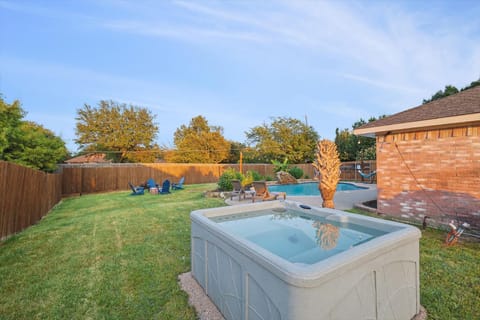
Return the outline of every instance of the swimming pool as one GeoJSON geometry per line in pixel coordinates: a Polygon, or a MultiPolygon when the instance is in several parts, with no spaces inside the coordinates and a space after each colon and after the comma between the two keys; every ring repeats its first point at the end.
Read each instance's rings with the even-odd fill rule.
{"type": "MultiPolygon", "coordinates": [[[[269,185],[269,191],[274,192],[286,192],[287,195],[292,196],[319,196],[320,194],[318,187],[318,182],[309,182],[307,183],[290,184],[280,185],[269,185]]],[[[337,183],[337,191],[342,191],[365,190],[369,188],[359,186],[349,183],[337,183]]]]}

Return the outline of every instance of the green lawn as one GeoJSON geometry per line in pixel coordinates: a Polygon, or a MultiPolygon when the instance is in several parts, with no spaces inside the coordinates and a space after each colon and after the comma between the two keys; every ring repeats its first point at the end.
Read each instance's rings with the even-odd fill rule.
{"type": "MultiPolygon", "coordinates": [[[[215,188],[213,184],[207,185],[188,185],[185,190],[175,192],[169,195],[128,196],[128,192],[88,195],[63,200],[46,218],[34,226],[0,244],[0,319],[196,319],[192,308],[188,306],[186,294],[180,290],[177,280],[178,275],[190,269],[190,226],[189,213],[196,209],[223,205],[223,200],[203,198],[202,191],[215,188]]],[[[423,231],[421,243],[421,298],[430,315],[429,319],[480,319],[480,244],[462,243],[452,248],[445,248],[442,244],[445,233],[432,230],[423,231]]]]}
{"type": "MultiPolygon", "coordinates": [[[[428,319],[456,319],[460,320],[475,319],[480,319],[480,242],[466,241],[461,238],[456,246],[446,247],[444,243],[447,232],[428,228],[422,231],[422,237],[420,241],[420,272],[421,304],[427,309],[428,319]]],[[[376,214],[371,214],[352,209],[351,212],[360,213],[378,217],[376,214]]]]}
{"type": "Polygon", "coordinates": [[[177,285],[177,276],[190,269],[190,224],[189,215],[192,210],[223,205],[222,200],[203,198],[201,190],[214,189],[214,185],[194,185],[168,195],[158,195],[128,196],[129,192],[88,195],[80,197],[65,199],[42,221],[0,245],[0,319],[195,319],[195,312],[188,306],[186,294],[177,285]]]}

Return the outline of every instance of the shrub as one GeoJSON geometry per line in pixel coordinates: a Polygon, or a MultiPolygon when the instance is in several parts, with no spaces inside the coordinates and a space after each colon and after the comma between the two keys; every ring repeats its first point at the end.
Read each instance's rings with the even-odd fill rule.
{"type": "Polygon", "coordinates": [[[274,172],[276,173],[280,171],[287,171],[289,166],[288,162],[288,158],[285,158],[283,162],[283,163],[277,160],[273,160],[271,161],[274,167],[274,172]]]}
{"type": "Polygon", "coordinates": [[[233,190],[233,186],[232,185],[231,180],[237,179],[242,181],[243,177],[241,173],[232,168],[228,168],[228,169],[224,171],[222,175],[220,177],[218,182],[218,186],[219,190],[224,191],[229,191],[233,190]]]}
{"type": "Polygon", "coordinates": [[[247,171],[247,176],[251,176],[253,179],[253,181],[260,181],[264,180],[264,178],[259,172],[252,170],[251,171],[247,171]]]}
{"type": "Polygon", "coordinates": [[[302,177],[304,172],[303,171],[301,168],[295,166],[295,167],[290,168],[288,171],[288,173],[292,175],[294,178],[299,179],[302,177]]]}
{"type": "Polygon", "coordinates": [[[249,171],[247,171],[247,172],[243,177],[241,181],[241,185],[244,187],[250,186],[254,180],[254,178],[251,172],[249,171]]]}

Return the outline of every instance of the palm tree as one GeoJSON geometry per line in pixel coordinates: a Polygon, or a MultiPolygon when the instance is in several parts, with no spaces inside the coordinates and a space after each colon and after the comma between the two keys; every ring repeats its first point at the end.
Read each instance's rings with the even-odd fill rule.
{"type": "Polygon", "coordinates": [[[340,162],[336,144],[329,140],[324,139],[318,142],[317,145],[316,159],[313,165],[318,171],[320,175],[319,189],[323,199],[322,206],[328,208],[335,208],[333,200],[337,185],[340,179],[340,162]]]}

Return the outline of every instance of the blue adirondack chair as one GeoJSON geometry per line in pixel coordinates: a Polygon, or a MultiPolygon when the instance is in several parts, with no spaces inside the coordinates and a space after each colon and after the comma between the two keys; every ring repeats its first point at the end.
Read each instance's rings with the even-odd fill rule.
{"type": "Polygon", "coordinates": [[[150,188],[154,188],[158,187],[158,183],[157,185],[155,181],[153,178],[149,178],[151,179],[148,179],[147,183],[147,187],[150,188]]]}
{"type": "Polygon", "coordinates": [[[142,187],[136,187],[130,182],[128,182],[128,184],[132,190],[131,196],[132,195],[144,195],[144,188],[142,187]]]}
{"type": "Polygon", "coordinates": [[[179,181],[178,183],[172,183],[172,190],[177,190],[184,189],[183,185],[184,183],[185,177],[182,177],[179,181]]]}
{"type": "Polygon", "coordinates": [[[158,194],[169,194],[170,192],[170,182],[167,178],[165,181],[163,181],[161,189],[160,187],[156,187],[158,188],[158,194]]]}

